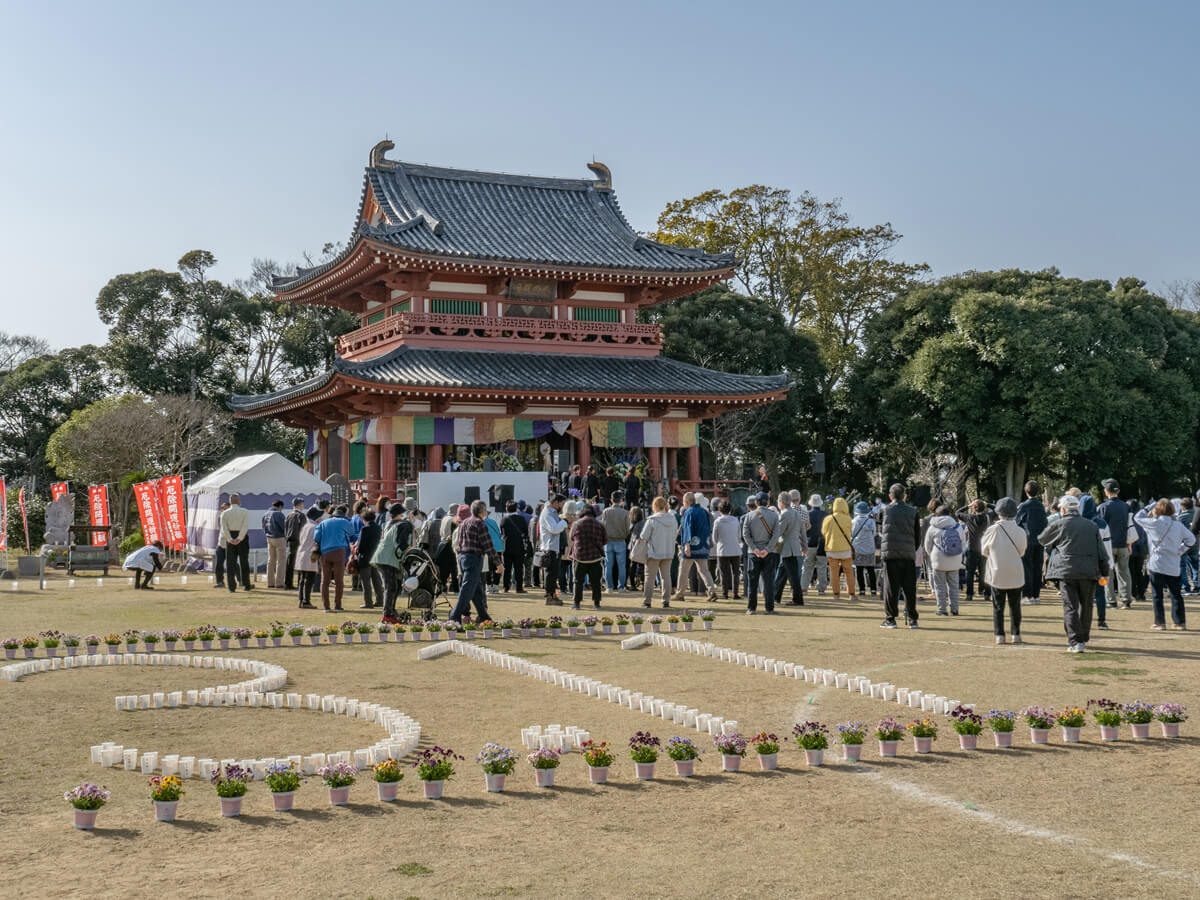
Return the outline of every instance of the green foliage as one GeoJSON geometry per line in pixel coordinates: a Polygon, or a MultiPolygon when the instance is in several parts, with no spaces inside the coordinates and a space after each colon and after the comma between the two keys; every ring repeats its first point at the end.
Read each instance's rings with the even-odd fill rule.
{"type": "Polygon", "coordinates": [[[140,527],[137,527],[122,539],[119,544],[119,552],[123,557],[139,549],[146,544],[143,533],[140,527]]]}
{"type": "MultiPolygon", "coordinates": [[[[35,554],[42,545],[45,528],[45,511],[48,501],[41,497],[26,491],[26,506],[29,528],[29,551],[35,554]]],[[[12,554],[23,551],[26,546],[24,529],[18,503],[18,486],[10,481],[8,485],[8,514],[7,533],[8,545],[12,554]]]]}

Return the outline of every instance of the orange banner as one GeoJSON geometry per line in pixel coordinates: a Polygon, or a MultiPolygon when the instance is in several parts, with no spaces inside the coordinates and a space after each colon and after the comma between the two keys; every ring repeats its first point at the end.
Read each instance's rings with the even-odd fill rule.
{"type": "MultiPolygon", "coordinates": [[[[94,526],[106,526],[110,524],[109,511],[106,485],[91,485],[88,489],[88,493],[90,517],[90,524],[94,526]]],[[[93,546],[106,546],[108,537],[102,533],[93,533],[91,542],[93,546]]]]}

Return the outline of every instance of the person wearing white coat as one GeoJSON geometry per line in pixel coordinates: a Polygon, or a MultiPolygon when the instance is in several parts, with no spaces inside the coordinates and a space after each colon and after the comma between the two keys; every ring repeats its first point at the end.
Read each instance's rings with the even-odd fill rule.
{"type": "Polygon", "coordinates": [[[937,606],[936,615],[958,615],[959,597],[958,573],[962,565],[963,552],[966,542],[965,528],[951,515],[950,507],[943,505],[938,507],[930,521],[923,545],[928,560],[929,574],[937,606]]]}
{"type": "Polygon", "coordinates": [[[985,582],[992,590],[993,614],[995,642],[1002,645],[1005,641],[1004,615],[1007,602],[1011,623],[1011,643],[1022,644],[1020,633],[1021,617],[1021,595],[1026,579],[1023,559],[1027,546],[1028,536],[1025,530],[1013,521],[1019,509],[1015,500],[1005,497],[996,503],[995,508],[999,520],[986,529],[980,540],[980,551],[985,560],[985,582]]]}
{"type": "Polygon", "coordinates": [[[1175,506],[1170,500],[1160,499],[1152,509],[1144,508],[1136,514],[1135,520],[1145,530],[1150,546],[1150,554],[1147,566],[1150,575],[1154,615],[1154,630],[1165,629],[1164,589],[1171,594],[1173,629],[1186,630],[1185,610],[1180,584],[1180,559],[1197,541],[1189,528],[1174,519],[1175,506]]]}

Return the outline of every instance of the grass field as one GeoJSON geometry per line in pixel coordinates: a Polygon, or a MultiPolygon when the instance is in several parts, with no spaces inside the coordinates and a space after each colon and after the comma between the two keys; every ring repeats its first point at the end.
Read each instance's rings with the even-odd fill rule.
{"type": "MultiPolygon", "coordinates": [[[[843,765],[834,749],[823,768],[808,768],[795,746],[784,746],[778,772],[723,773],[710,744],[694,779],[676,778],[665,758],[653,782],[637,782],[623,748],[630,735],[644,728],[664,739],[688,730],[459,656],[418,663],[415,645],[372,645],[212,651],[278,663],[289,671],[288,690],[359,698],[399,708],[423,723],[422,745],[448,746],[467,757],[440,801],[423,801],[415,775],[406,776],[397,804],[378,803],[368,778],[353,786],[350,807],[331,808],[318,779],[302,786],[294,813],[274,813],[264,784],[252,784],[241,819],[221,819],[214,791],[198,780],[188,782],[176,824],[155,824],[142,775],[91,765],[87,747],[105,740],[167,753],[257,757],[368,746],[380,737],[378,726],[315,713],[240,709],[169,709],[117,714],[112,695],[208,686],[220,679],[183,669],[105,668],[42,674],[0,685],[0,870],[11,896],[225,897],[232,891],[253,896],[347,897],[702,896],[1029,897],[1200,896],[1199,732],[1186,722],[1180,740],[1121,741],[1102,745],[1090,723],[1080,745],[1031,746],[1022,725],[1012,750],[994,750],[985,732],[977,752],[963,752],[947,723],[930,756],[916,756],[907,742],[896,759],[883,760],[869,740],[860,765],[843,765]],[[550,723],[575,724],[614,744],[618,757],[608,786],[591,786],[579,755],[565,758],[554,789],[538,789],[523,762],[502,794],[486,794],[473,755],[488,740],[519,748],[521,727],[550,723]],[[62,792],[85,778],[114,791],[93,833],[74,831],[62,792]]],[[[935,618],[926,599],[920,630],[881,631],[877,602],[834,603],[826,596],[773,617],[748,617],[732,604],[719,604],[715,631],[691,635],[726,646],[960,698],[981,708],[1081,704],[1094,697],[1178,702],[1200,710],[1200,650],[1194,633],[1150,633],[1150,609],[1114,610],[1084,656],[1067,654],[1057,604],[1025,608],[1024,647],[993,645],[990,604],[965,604],[959,618],[935,618]]],[[[787,736],[796,721],[912,719],[909,708],[655,647],[622,652],[617,637],[494,640],[497,649],[738,720],[743,735],[763,729],[787,736]]],[[[276,620],[323,624],[336,618],[314,611],[298,618],[294,599],[280,590],[231,594],[169,576],[155,593],[135,592],[124,584],[56,581],[44,592],[0,589],[0,635],[23,635],[51,628],[80,634],[212,624],[257,626],[276,620]]],[[[493,616],[520,618],[547,612],[536,595],[501,595],[491,601],[493,616]]],[[[605,595],[606,613],[641,610],[634,595],[605,595]]],[[[367,618],[348,592],[346,618],[367,618]]]]}

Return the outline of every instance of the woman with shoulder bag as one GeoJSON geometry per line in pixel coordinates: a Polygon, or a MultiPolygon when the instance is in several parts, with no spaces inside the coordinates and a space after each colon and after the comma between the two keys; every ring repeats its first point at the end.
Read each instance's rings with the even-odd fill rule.
{"type": "Polygon", "coordinates": [[[855,504],[855,517],[852,523],[850,538],[853,554],[853,560],[859,593],[865,595],[869,589],[871,595],[877,594],[877,578],[875,565],[877,538],[876,520],[870,515],[870,507],[864,500],[855,504]]]}
{"type": "Polygon", "coordinates": [[[641,540],[645,541],[646,559],[644,566],[643,607],[651,607],[656,576],[660,582],[664,607],[668,604],[672,589],[671,568],[675,555],[678,528],[674,515],[669,511],[666,498],[656,497],[652,504],[652,514],[644,523],[641,533],[641,540]]]}
{"type": "Polygon", "coordinates": [[[300,532],[295,560],[295,570],[297,577],[299,608],[304,609],[316,608],[311,603],[311,596],[316,580],[320,556],[320,552],[315,543],[315,536],[317,521],[322,515],[320,509],[313,505],[305,512],[306,520],[300,532]]]}
{"type": "Polygon", "coordinates": [[[1005,640],[1004,616],[1007,603],[1011,625],[1011,644],[1022,644],[1020,632],[1021,620],[1021,594],[1025,584],[1024,556],[1027,548],[1028,536],[1024,528],[1014,522],[1019,507],[1014,499],[1005,497],[995,503],[995,511],[999,517],[980,537],[980,552],[985,561],[984,579],[992,592],[995,644],[1003,644],[1005,640]]]}
{"type": "Polygon", "coordinates": [[[833,501],[832,512],[824,517],[821,526],[821,534],[829,569],[829,575],[833,599],[838,601],[840,589],[840,577],[844,575],[850,599],[854,601],[857,597],[852,566],[853,545],[850,536],[853,527],[849,514],[849,508],[845,498],[839,497],[833,501]]]}

